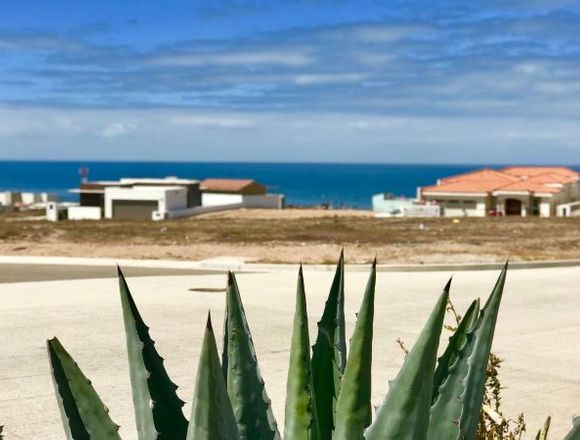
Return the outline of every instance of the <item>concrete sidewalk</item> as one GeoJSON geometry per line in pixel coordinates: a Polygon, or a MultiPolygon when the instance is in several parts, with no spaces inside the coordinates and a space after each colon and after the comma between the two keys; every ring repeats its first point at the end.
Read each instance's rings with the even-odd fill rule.
{"type": "MultiPolygon", "coordinates": [[[[136,439],[123,326],[116,279],[52,281],[0,285],[0,423],[6,425],[6,438],[43,440],[64,438],[50,375],[45,346],[46,339],[56,335],[76,359],[110,409],[113,420],[121,425],[121,435],[126,440],[136,439]]],[[[532,438],[548,414],[553,416],[551,435],[560,439],[571,425],[571,418],[580,412],[580,268],[520,269],[509,273],[493,350],[505,360],[502,372],[506,416],[515,417],[520,410],[525,413],[529,431],[525,438],[532,438]]],[[[218,336],[224,309],[223,289],[226,280],[223,274],[130,278],[129,283],[142,314],[151,329],[151,334],[173,380],[180,385],[178,392],[186,404],[184,410],[188,419],[194,379],[206,315],[210,308],[218,336]]],[[[404,356],[395,341],[400,336],[410,348],[449,276],[449,272],[418,272],[412,274],[393,272],[378,274],[374,333],[373,378],[373,404],[379,404],[400,367],[404,356]]],[[[284,400],[296,282],[296,268],[272,273],[240,273],[238,279],[263,374],[278,422],[283,425],[284,400]]],[[[465,272],[454,275],[452,297],[458,310],[463,311],[475,296],[487,297],[498,275],[496,271],[465,272]]],[[[333,273],[306,268],[305,273],[311,334],[313,341],[333,273]]],[[[367,277],[366,273],[348,271],[346,278],[346,301],[347,333],[351,334],[367,277]]]]}

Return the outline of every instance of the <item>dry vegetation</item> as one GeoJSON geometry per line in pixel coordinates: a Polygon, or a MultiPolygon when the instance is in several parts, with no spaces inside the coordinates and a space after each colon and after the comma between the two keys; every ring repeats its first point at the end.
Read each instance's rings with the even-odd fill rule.
{"type": "Polygon", "coordinates": [[[300,259],[308,263],[324,263],[334,261],[340,247],[346,247],[349,262],[367,262],[376,254],[383,263],[411,262],[415,263],[489,261],[502,260],[509,256],[514,260],[567,259],[580,258],[580,218],[509,218],[461,219],[454,221],[448,218],[426,219],[376,219],[369,212],[356,211],[291,210],[279,211],[237,211],[203,216],[195,218],[160,222],[111,221],[91,222],[62,222],[54,224],[29,218],[32,213],[0,214],[0,255],[44,255],[130,258],[203,259],[221,256],[241,256],[264,262],[296,262],[300,259]]]}

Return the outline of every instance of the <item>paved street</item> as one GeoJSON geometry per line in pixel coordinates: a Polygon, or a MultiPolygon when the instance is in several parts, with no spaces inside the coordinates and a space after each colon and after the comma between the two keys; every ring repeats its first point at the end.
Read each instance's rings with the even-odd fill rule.
{"type": "MultiPolygon", "coordinates": [[[[0,284],[0,414],[9,440],[18,439],[52,440],[64,438],[47,360],[45,340],[56,335],[75,358],[109,407],[113,418],[120,426],[124,440],[136,440],[126,355],[125,340],[116,280],[111,277],[92,280],[72,280],[0,284]]],[[[493,349],[505,361],[501,372],[506,416],[515,417],[521,410],[525,413],[529,431],[525,438],[532,438],[547,415],[553,415],[552,436],[560,439],[569,428],[572,416],[580,413],[580,270],[576,268],[519,269],[509,273],[493,349]]],[[[207,310],[212,311],[217,336],[221,334],[224,305],[222,289],[225,283],[224,274],[202,275],[130,277],[129,284],[172,378],[178,384],[180,397],[187,402],[184,411],[188,418],[197,361],[207,310]]],[[[410,348],[448,277],[449,272],[407,273],[378,273],[374,334],[372,404],[379,404],[403,361],[403,353],[395,342],[399,336],[410,348]]],[[[238,279],[262,371],[278,422],[283,424],[285,390],[297,270],[272,273],[239,274],[238,279]]],[[[487,298],[498,271],[457,272],[453,280],[452,297],[458,310],[464,310],[475,296],[487,298]]],[[[332,277],[332,272],[313,271],[306,266],[305,273],[312,342],[332,277]]],[[[347,332],[350,336],[367,277],[365,272],[347,272],[346,295],[347,332]]]]}
{"type": "MultiPolygon", "coordinates": [[[[0,264],[0,283],[13,283],[39,281],[84,279],[101,278],[110,278],[118,276],[115,265],[107,266],[67,265],[33,264],[0,264]]],[[[215,274],[215,271],[198,269],[176,269],[154,268],[127,267],[122,269],[127,276],[135,277],[146,276],[181,275],[190,275],[215,274]]]]}

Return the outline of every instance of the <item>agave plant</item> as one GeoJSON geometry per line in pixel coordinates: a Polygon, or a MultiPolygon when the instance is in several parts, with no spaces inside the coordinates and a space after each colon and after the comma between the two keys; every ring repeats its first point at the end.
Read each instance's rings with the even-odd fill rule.
{"type": "MultiPolygon", "coordinates": [[[[480,309],[479,299],[472,303],[455,330],[441,356],[436,358],[452,281],[445,286],[408,356],[373,418],[371,400],[371,374],[376,268],[373,264],[347,352],[344,309],[344,258],[342,253],[318,329],[316,341],[311,350],[305,286],[303,271],[299,269],[286,396],[284,434],[285,440],[475,440],[485,389],[486,371],[507,272],[506,263],[484,307],[480,309]]],[[[183,403],[176,394],[177,387],[170,379],[134,301],[120,268],[119,281],[138,440],[281,440],[280,435],[260,371],[255,349],[235,276],[228,273],[222,357],[220,362],[211,320],[208,316],[196,378],[190,421],[185,420],[182,410],[183,403]]],[[[47,342],[55,390],[67,439],[119,440],[118,427],[110,418],[108,410],[78,366],[56,338],[47,342]]],[[[580,421],[575,420],[574,427],[565,440],[580,440],[580,421]]],[[[535,438],[546,439],[550,422],[549,418],[535,438]]]]}

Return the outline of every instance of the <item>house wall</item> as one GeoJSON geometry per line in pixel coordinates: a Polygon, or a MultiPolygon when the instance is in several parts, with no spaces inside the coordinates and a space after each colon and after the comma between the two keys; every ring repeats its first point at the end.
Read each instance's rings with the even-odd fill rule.
{"type": "Polygon", "coordinates": [[[372,203],[373,211],[381,213],[398,214],[402,214],[404,207],[413,205],[414,200],[410,199],[396,198],[385,198],[384,192],[379,194],[373,195],[372,199],[372,203]]]}
{"type": "Polygon", "coordinates": [[[580,216],[580,202],[578,201],[569,203],[556,206],[556,215],[564,217],[574,216],[580,216]]]}
{"type": "Polygon", "coordinates": [[[210,193],[202,192],[202,207],[219,206],[233,204],[239,204],[243,203],[243,196],[240,194],[216,193],[210,193]]]}
{"type": "Polygon", "coordinates": [[[55,201],[49,201],[46,205],[46,217],[47,221],[56,222],[62,220],[66,220],[67,216],[67,209],[63,206],[59,206],[55,201]]]}
{"type": "Polygon", "coordinates": [[[187,188],[171,190],[166,191],[164,195],[165,199],[160,199],[160,208],[166,211],[184,209],[188,207],[188,197],[187,188]]]}
{"type": "Polygon", "coordinates": [[[277,194],[268,194],[266,195],[243,195],[243,200],[242,205],[246,208],[252,208],[275,209],[284,209],[284,196],[277,194]]]}
{"type": "Polygon", "coordinates": [[[188,208],[201,206],[202,202],[201,197],[200,183],[193,184],[187,185],[188,192],[187,193],[187,204],[188,208]]]}
{"type": "Polygon", "coordinates": [[[258,195],[250,195],[218,193],[204,193],[202,195],[202,207],[208,207],[230,205],[235,205],[239,204],[246,208],[284,209],[284,196],[276,194],[258,195]]]}
{"type": "Polygon", "coordinates": [[[68,220],[102,220],[102,210],[100,207],[84,206],[72,206],[68,208],[68,220]]]}
{"type": "Polygon", "coordinates": [[[113,203],[115,200],[138,201],[150,202],[155,200],[158,204],[158,211],[163,214],[170,210],[187,209],[187,189],[184,187],[144,187],[136,186],[129,188],[110,187],[105,189],[105,218],[113,218],[113,203]]]}
{"type": "Polygon", "coordinates": [[[539,205],[540,209],[540,217],[549,217],[553,215],[553,206],[552,202],[550,198],[542,198],[539,205]]]}
{"type": "Polygon", "coordinates": [[[81,206],[92,207],[97,207],[104,208],[105,203],[104,200],[104,194],[94,193],[85,193],[81,192],[79,197],[79,201],[81,206]]]}
{"type": "Polygon", "coordinates": [[[4,192],[0,192],[0,205],[5,206],[10,206],[13,204],[12,201],[12,192],[6,191],[4,192]]]}
{"type": "Polygon", "coordinates": [[[230,204],[226,205],[206,206],[198,206],[181,210],[169,211],[164,214],[157,211],[153,213],[153,220],[160,221],[158,220],[181,218],[192,217],[200,215],[205,214],[230,210],[243,208],[242,204],[230,204]]]}
{"type": "Polygon", "coordinates": [[[473,196],[468,194],[462,195],[444,195],[423,195],[422,198],[425,201],[436,201],[442,209],[442,215],[446,217],[482,217],[486,216],[487,212],[490,208],[490,200],[489,196],[482,195],[480,196],[473,196]]]}

